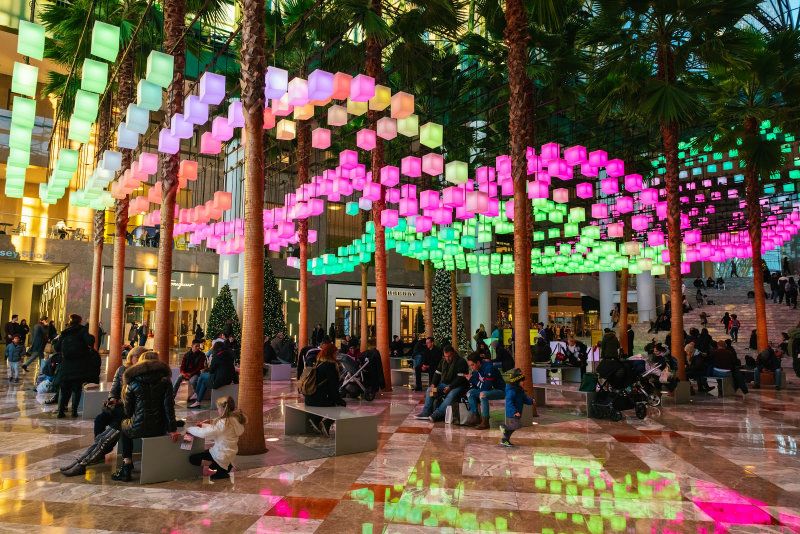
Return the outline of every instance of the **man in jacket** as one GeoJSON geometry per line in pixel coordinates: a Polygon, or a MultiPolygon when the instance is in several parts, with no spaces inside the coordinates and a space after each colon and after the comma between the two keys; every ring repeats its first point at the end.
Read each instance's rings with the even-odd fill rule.
{"type": "Polygon", "coordinates": [[[149,327],[147,321],[143,321],[142,325],[139,327],[137,332],[138,336],[139,346],[145,346],[150,332],[149,327]]]}
{"type": "Polygon", "coordinates": [[[227,347],[224,341],[216,339],[212,348],[213,354],[210,365],[206,371],[202,372],[197,382],[196,394],[197,396],[195,402],[188,408],[200,408],[207,389],[218,389],[224,386],[234,383],[236,379],[236,373],[234,363],[233,356],[227,347]]]}
{"type": "Polygon", "coordinates": [[[195,340],[192,344],[190,350],[186,352],[182,359],[180,367],[180,373],[173,387],[173,396],[176,396],[180,386],[183,381],[188,381],[196,392],[198,378],[206,367],[206,356],[202,349],[202,344],[199,340],[195,340]]]}
{"type": "Polygon", "coordinates": [[[132,348],[137,345],[139,325],[135,320],[131,324],[128,334],[128,341],[132,348]]]}
{"type": "Polygon", "coordinates": [[[22,366],[22,369],[27,372],[27,368],[30,364],[38,359],[39,361],[44,355],[44,350],[47,343],[49,341],[47,332],[48,318],[43,316],[36,325],[34,325],[31,337],[31,345],[29,351],[30,357],[26,360],[22,366]]]}
{"type": "Polygon", "coordinates": [[[425,341],[425,346],[421,351],[421,357],[417,366],[415,364],[415,391],[422,391],[422,373],[425,372],[429,374],[429,383],[433,383],[434,374],[443,356],[442,349],[436,346],[432,337],[428,337],[425,341]]]}
{"type": "Polygon", "coordinates": [[[756,389],[760,388],[761,376],[762,370],[770,371],[774,373],[775,390],[780,390],[781,388],[782,375],[781,362],[776,351],[771,347],[769,347],[758,354],[756,361],[756,366],[754,376],[754,383],[753,388],[756,389]]]}
{"type": "Polygon", "coordinates": [[[604,335],[600,343],[600,359],[613,359],[619,357],[620,344],[618,339],[612,330],[606,327],[604,335]]]}
{"type": "Polygon", "coordinates": [[[444,349],[443,357],[435,370],[431,384],[426,393],[423,410],[415,418],[420,419],[428,419],[432,422],[443,421],[447,407],[458,400],[469,384],[466,378],[469,371],[467,363],[456,351],[453,347],[449,346],[444,349]]]}
{"type": "Polygon", "coordinates": [[[5,328],[5,342],[7,345],[12,343],[13,335],[21,335],[21,328],[19,322],[18,314],[14,314],[9,322],[6,323],[5,328]]]}
{"type": "Polygon", "coordinates": [[[469,381],[472,387],[467,393],[470,416],[465,425],[474,427],[479,430],[489,429],[489,400],[505,399],[505,386],[500,372],[491,361],[482,360],[479,354],[473,353],[467,357],[467,363],[471,373],[469,381]]]}
{"type": "Polygon", "coordinates": [[[72,395],[72,416],[77,417],[83,384],[92,378],[94,366],[89,349],[94,343],[94,338],[90,336],[79,315],[72,314],[67,328],[59,335],[54,348],[57,352],[61,352],[63,359],[59,373],[60,386],[59,407],[57,417],[64,418],[67,404],[72,395]]]}

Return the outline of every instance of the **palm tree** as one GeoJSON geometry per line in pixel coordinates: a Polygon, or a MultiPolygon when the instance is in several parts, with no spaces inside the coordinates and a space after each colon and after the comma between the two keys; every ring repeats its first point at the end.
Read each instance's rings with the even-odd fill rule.
{"type": "Polygon", "coordinates": [[[423,281],[424,287],[425,309],[424,319],[425,329],[425,337],[433,337],[433,299],[432,295],[433,285],[433,268],[431,260],[425,260],[423,270],[423,281]]]}
{"type": "Polygon", "coordinates": [[[263,272],[264,250],[263,211],[264,201],[264,175],[263,126],[265,59],[265,9],[264,0],[241,0],[242,18],[242,43],[246,44],[241,49],[241,91],[245,117],[244,142],[245,158],[244,171],[245,213],[244,277],[244,290],[248,297],[244,302],[242,317],[242,350],[240,380],[240,407],[249,420],[239,441],[240,453],[246,455],[259,454],[266,451],[263,426],[263,358],[262,354],[263,334],[262,312],[264,289],[263,272]]]}
{"type": "Polygon", "coordinates": [[[620,90],[609,94],[607,99],[620,98],[630,106],[630,118],[658,124],[666,166],[665,185],[667,201],[667,222],[668,246],[670,256],[671,352],[678,360],[678,375],[681,381],[686,381],[683,331],[680,218],[678,142],[681,128],[694,123],[703,112],[703,106],[692,87],[703,64],[702,58],[705,52],[717,50],[726,31],[731,31],[743,16],[754,11],[757,0],[687,0],[683,1],[661,0],[622,2],[615,0],[597,0],[592,3],[597,13],[586,33],[588,43],[602,46],[598,50],[598,72],[605,76],[616,76],[621,82],[620,90]]]}
{"type": "Polygon", "coordinates": [[[719,143],[737,149],[744,163],[745,195],[747,210],[747,225],[751,244],[756,317],[757,347],[759,351],[769,348],[763,270],[759,267],[762,263],[761,248],[762,241],[761,224],[763,217],[760,200],[763,195],[762,178],[781,168],[783,164],[780,139],[769,140],[759,132],[761,121],[769,120],[772,124],[783,127],[796,125],[798,107],[797,92],[800,86],[800,31],[792,29],[766,33],[750,28],[739,33],[732,44],[726,47],[727,55],[721,58],[721,62],[710,69],[714,83],[710,88],[714,112],[712,116],[719,129],[719,143]]]}

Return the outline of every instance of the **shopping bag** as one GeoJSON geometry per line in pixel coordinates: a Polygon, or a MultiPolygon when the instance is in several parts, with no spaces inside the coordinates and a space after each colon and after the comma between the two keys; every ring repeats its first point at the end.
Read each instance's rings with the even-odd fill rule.
{"type": "Polygon", "coordinates": [[[452,424],[453,418],[453,409],[452,405],[448,405],[446,408],[445,415],[445,424],[452,424]]]}

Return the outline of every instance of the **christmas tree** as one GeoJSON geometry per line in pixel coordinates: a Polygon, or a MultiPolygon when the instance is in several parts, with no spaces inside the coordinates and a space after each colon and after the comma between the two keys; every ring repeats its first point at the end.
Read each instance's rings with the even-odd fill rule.
{"type": "Polygon", "coordinates": [[[238,341],[241,339],[241,327],[239,319],[235,309],[229,285],[225,283],[222,287],[219,294],[216,298],[209,317],[206,334],[208,339],[214,339],[224,330],[225,324],[228,319],[233,320],[233,327],[234,335],[238,341]]]}
{"type": "Polygon", "coordinates": [[[271,266],[269,259],[265,256],[264,263],[264,290],[263,319],[264,335],[272,337],[281,332],[286,332],[286,325],[284,315],[284,302],[271,266]]]}
{"type": "MultiPolygon", "coordinates": [[[[445,270],[436,270],[434,274],[434,281],[432,289],[433,313],[433,336],[437,345],[441,345],[452,337],[451,318],[451,301],[450,272],[445,270]]],[[[457,324],[458,338],[457,343],[451,341],[452,346],[457,346],[461,354],[468,354],[471,350],[469,342],[464,330],[461,306],[461,299],[457,299],[456,303],[457,309],[457,324]]]]}

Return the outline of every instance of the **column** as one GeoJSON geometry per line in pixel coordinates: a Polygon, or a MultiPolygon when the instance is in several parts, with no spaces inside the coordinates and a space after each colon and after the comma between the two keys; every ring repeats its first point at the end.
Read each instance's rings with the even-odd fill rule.
{"type": "Polygon", "coordinates": [[[599,293],[600,307],[599,316],[601,329],[607,328],[611,328],[612,324],[610,313],[614,305],[613,296],[616,289],[616,272],[599,272],[599,293]]]}
{"type": "Polygon", "coordinates": [[[650,271],[644,271],[636,275],[637,293],[638,319],[640,323],[645,323],[656,320],[656,300],[654,279],[650,271]]]}
{"type": "Polygon", "coordinates": [[[549,302],[549,295],[547,291],[543,291],[539,293],[538,302],[538,321],[547,325],[549,321],[548,320],[549,308],[548,310],[549,302]]]}
{"type": "Polygon", "coordinates": [[[485,327],[488,335],[493,331],[491,315],[491,280],[490,275],[470,274],[470,294],[471,298],[470,315],[470,330],[468,333],[469,340],[475,341],[471,338],[482,323],[485,327]]]}
{"type": "Polygon", "coordinates": [[[9,318],[14,314],[18,315],[20,320],[25,319],[31,324],[38,320],[38,310],[34,310],[37,316],[34,319],[31,315],[31,307],[33,283],[33,278],[14,278],[11,297],[11,304],[9,318]]]}

